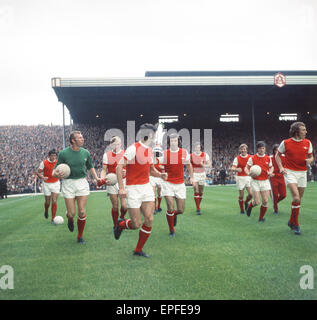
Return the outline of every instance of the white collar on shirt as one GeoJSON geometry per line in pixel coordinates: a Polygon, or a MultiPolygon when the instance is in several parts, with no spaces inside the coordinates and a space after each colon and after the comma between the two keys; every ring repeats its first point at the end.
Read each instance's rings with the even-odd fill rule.
{"type": "Polygon", "coordinates": [[[175,153],[179,152],[179,147],[178,149],[174,151],[170,149],[170,152],[175,152],[175,153]]]}
{"type": "Polygon", "coordinates": [[[145,148],[149,148],[149,146],[148,146],[143,143],[141,142],[143,141],[139,141],[140,144],[145,148]]]}
{"type": "Polygon", "coordinates": [[[240,155],[242,158],[246,158],[248,155],[247,153],[244,157],[241,153],[240,155]]]}
{"type": "Polygon", "coordinates": [[[297,142],[299,142],[303,140],[304,139],[296,139],[292,137],[292,141],[293,140],[297,142]]]}
{"type": "Polygon", "coordinates": [[[256,153],[258,157],[263,157],[267,154],[261,155],[260,155],[257,153],[256,153]]]}

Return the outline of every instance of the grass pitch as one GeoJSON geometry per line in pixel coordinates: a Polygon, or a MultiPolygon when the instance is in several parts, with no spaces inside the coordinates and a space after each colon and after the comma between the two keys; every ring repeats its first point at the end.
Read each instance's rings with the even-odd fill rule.
{"type": "MultiPolygon", "coordinates": [[[[68,232],[67,225],[53,226],[43,215],[44,196],[30,196],[0,200],[0,265],[11,265],[14,269],[14,290],[0,290],[0,300],[25,299],[88,299],[179,300],[248,299],[317,299],[317,289],[307,290],[300,289],[300,266],[309,265],[317,271],[317,230],[316,201],[317,183],[310,183],[305,193],[300,214],[301,236],[294,235],[287,226],[290,213],[290,196],[280,203],[280,215],[273,215],[271,202],[267,213],[265,223],[258,223],[259,207],[254,209],[250,218],[240,214],[237,198],[238,193],[235,187],[206,187],[202,204],[202,216],[196,216],[192,189],[188,187],[185,213],[177,218],[176,238],[170,238],[165,215],[166,206],[163,198],[162,205],[163,211],[155,216],[152,233],[143,250],[152,256],[148,259],[131,255],[138,238],[138,230],[124,230],[119,241],[113,238],[110,200],[104,192],[90,194],[87,205],[87,221],[83,238],[88,242],[84,246],[76,243],[77,228],[75,219],[75,229],[73,233],[68,232]]],[[[64,199],[59,197],[57,215],[65,216],[64,199]]]]}

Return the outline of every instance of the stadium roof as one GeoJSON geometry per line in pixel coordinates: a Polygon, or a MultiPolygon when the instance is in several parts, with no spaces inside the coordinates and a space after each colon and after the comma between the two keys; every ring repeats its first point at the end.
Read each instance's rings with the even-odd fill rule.
{"type": "Polygon", "coordinates": [[[214,115],[222,113],[236,113],[250,115],[251,106],[253,101],[256,115],[260,116],[267,112],[308,112],[317,114],[317,71],[219,71],[215,72],[203,71],[194,71],[190,72],[180,71],[147,71],[145,77],[129,78],[52,78],[52,86],[60,102],[66,105],[72,117],[75,122],[92,123],[103,121],[119,121],[122,117],[126,120],[133,120],[142,114],[144,121],[148,121],[161,115],[188,114],[201,117],[203,113],[209,116],[209,121],[214,115]],[[275,84],[275,77],[279,72],[287,84],[279,88],[275,84]]]}

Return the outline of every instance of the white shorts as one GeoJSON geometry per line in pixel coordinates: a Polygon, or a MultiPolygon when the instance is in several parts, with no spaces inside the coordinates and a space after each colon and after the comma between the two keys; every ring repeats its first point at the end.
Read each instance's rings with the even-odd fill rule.
{"type": "Polygon", "coordinates": [[[240,190],[244,190],[245,188],[249,188],[251,185],[251,177],[249,176],[236,176],[236,185],[239,191],[240,190]]]}
{"type": "Polygon", "coordinates": [[[271,189],[271,185],[269,179],[265,180],[259,180],[251,179],[251,187],[253,191],[270,191],[271,189]]]}
{"type": "Polygon", "coordinates": [[[153,188],[150,183],[146,183],[148,184],[140,185],[127,185],[125,189],[126,189],[127,195],[127,207],[130,208],[140,208],[142,204],[142,202],[155,201],[155,197],[154,193],[153,188]]]}
{"type": "Polygon", "coordinates": [[[51,183],[47,183],[43,181],[42,186],[43,192],[45,197],[46,196],[51,196],[51,193],[55,193],[59,194],[60,192],[60,181],[58,180],[57,182],[51,183]]]}
{"type": "Polygon", "coordinates": [[[162,186],[163,179],[162,181],[162,179],[158,177],[150,176],[150,183],[152,186],[153,187],[159,187],[161,188],[162,186]]]}
{"type": "Polygon", "coordinates": [[[305,171],[295,171],[288,169],[286,169],[286,173],[284,176],[285,181],[286,185],[293,183],[296,183],[298,187],[300,187],[305,188],[307,185],[307,172],[305,171]]]}
{"type": "Polygon", "coordinates": [[[62,182],[62,190],[61,190],[63,198],[74,198],[77,196],[85,196],[89,195],[90,191],[89,190],[89,184],[86,178],[83,178],[79,179],[63,179],[62,182]]]}
{"type": "Polygon", "coordinates": [[[174,184],[167,181],[165,181],[162,187],[162,196],[169,196],[174,197],[178,199],[186,199],[186,187],[184,183],[178,184],[174,184]]]}
{"type": "MultiPolygon", "coordinates": [[[[108,194],[112,194],[116,195],[119,194],[119,186],[117,182],[115,185],[111,186],[107,186],[106,191],[107,189],[108,194]]],[[[125,188],[126,185],[126,179],[123,179],[123,184],[125,188]]]]}
{"type": "Polygon", "coordinates": [[[198,182],[198,184],[203,186],[205,185],[206,177],[206,173],[204,172],[199,172],[201,173],[195,172],[193,174],[193,180],[194,182],[198,182]]]}

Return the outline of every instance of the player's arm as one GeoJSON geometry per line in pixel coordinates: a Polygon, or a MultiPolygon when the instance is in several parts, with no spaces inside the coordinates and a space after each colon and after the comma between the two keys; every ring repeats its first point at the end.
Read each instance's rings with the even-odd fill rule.
{"type": "Polygon", "coordinates": [[[205,160],[204,167],[207,168],[211,168],[211,161],[208,154],[205,154],[205,160]]]}
{"type": "Polygon", "coordinates": [[[270,160],[269,168],[268,173],[269,177],[273,177],[275,175],[274,172],[274,166],[272,164],[272,160],[270,160]]]}
{"type": "Polygon", "coordinates": [[[42,174],[43,172],[44,167],[44,163],[42,161],[39,167],[37,172],[37,176],[41,179],[44,180],[44,181],[48,179],[48,177],[46,177],[42,174]]]}
{"type": "Polygon", "coordinates": [[[285,174],[286,172],[286,171],[282,164],[281,155],[279,151],[278,151],[275,156],[275,159],[277,164],[279,168],[280,173],[285,174]]]}
{"type": "Polygon", "coordinates": [[[235,158],[232,165],[231,170],[234,172],[242,172],[242,168],[238,168],[238,162],[237,158],[235,158]]]}
{"type": "Polygon", "coordinates": [[[119,191],[119,196],[124,198],[127,196],[126,191],[124,187],[123,180],[123,171],[125,166],[126,168],[127,162],[127,158],[126,160],[123,156],[118,163],[118,164],[116,168],[117,179],[118,183],[119,191]]]}
{"type": "Polygon", "coordinates": [[[94,182],[98,185],[100,180],[101,180],[97,175],[96,171],[94,167],[90,153],[89,152],[88,157],[86,163],[86,167],[89,171],[90,173],[93,177],[95,181],[94,182]]]}
{"type": "Polygon", "coordinates": [[[154,164],[151,164],[150,169],[150,175],[156,177],[158,177],[164,180],[167,180],[168,174],[166,173],[162,173],[157,170],[154,166],[154,164]]]}
{"type": "Polygon", "coordinates": [[[100,176],[101,179],[105,179],[107,174],[107,164],[104,164],[103,162],[102,170],[100,176]]]}
{"type": "Polygon", "coordinates": [[[308,166],[309,165],[314,161],[314,158],[312,154],[308,155],[306,160],[305,160],[308,166]]]}
{"type": "Polygon", "coordinates": [[[313,150],[311,142],[310,143],[309,149],[308,151],[308,155],[306,159],[305,160],[307,165],[311,165],[311,164],[314,160],[313,154],[313,150]]]}
{"type": "Polygon", "coordinates": [[[194,181],[193,176],[193,169],[192,165],[190,161],[186,161],[185,164],[186,167],[189,173],[190,177],[190,182],[193,186],[194,181]]]}
{"type": "Polygon", "coordinates": [[[56,169],[59,164],[64,163],[64,160],[61,153],[58,154],[58,159],[52,172],[52,177],[60,179],[63,179],[64,178],[64,174],[61,172],[60,172],[57,170],[56,169]]]}

